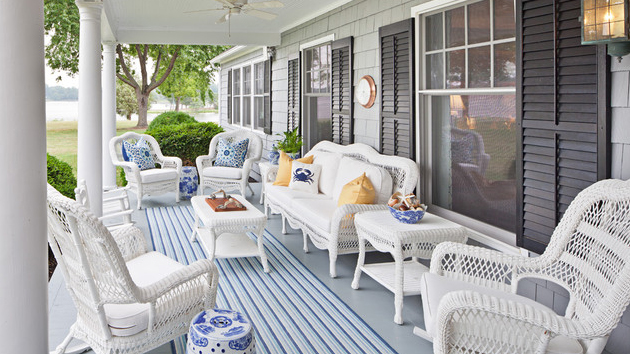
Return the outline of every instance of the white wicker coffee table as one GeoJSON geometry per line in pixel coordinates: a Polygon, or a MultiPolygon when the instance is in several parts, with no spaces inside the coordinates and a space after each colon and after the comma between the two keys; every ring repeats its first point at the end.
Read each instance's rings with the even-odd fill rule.
{"type": "Polygon", "coordinates": [[[389,210],[359,212],[355,216],[355,224],[357,229],[359,241],[359,255],[352,285],[352,289],[358,289],[360,277],[363,271],[395,294],[395,313],[394,322],[402,325],[403,296],[420,295],[420,279],[423,273],[429,270],[426,266],[417,261],[415,257],[430,259],[434,248],[440,242],[448,241],[465,243],[467,239],[467,232],[464,227],[435,215],[426,213],[421,221],[415,224],[405,224],[398,221],[390,214],[389,210]],[[370,264],[364,264],[365,258],[366,240],[378,251],[391,253],[394,258],[394,262],[370,264]],[[412,256],[410,260],[404,260],[412,256]]]}
{"type": "Polygon", "coordinates": [[[248,209],[243,211],[234,211],[214,212],[204,199],[208,196],[196,196],[191,198],[191,203],[195,212],[195,223],[191,237],[191,241],[195,241],[198,237],[207,253],[209,259],[220,258],[251,257],[260,257],[264,271],[268,273],[269,269],[263,242],[263,235],[267,220],[265,215],[240,195],[231,195],[248,209]],[[257,235],[257,244],[247,236],[246,232],[252,232],[257,235]]]}

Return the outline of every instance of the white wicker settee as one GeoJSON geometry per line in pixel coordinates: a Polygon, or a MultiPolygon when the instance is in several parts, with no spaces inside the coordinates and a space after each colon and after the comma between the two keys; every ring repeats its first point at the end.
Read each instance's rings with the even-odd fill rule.
{"type": "Polygon", "coordinates": [[[410,159],[399,157],[381,155],[368,145],[358,143],[345,146],[326,141],[322,141],[315,145],[305,156],[314,155],[314,164],[323,165],[319,181],[319,194],[311,194],[286,187],[273,185],[278,167],[274,165],[267,175],[265,183],[265,209],[283,215],[283,233],[286,233],[285,224],[287,220],[291,227],[302,230],[304,239],[304,251],[308,252],[308,237],[317,248],[329,250],[330,270],[331,277],[336,277],[336,261],[338,254],[358,253],[358,240],[353,215],[359,211],[386,209],[387,200],[395,190],[406,194],[412,192],[417,185],[419,174],[417,164],[410,159]],[[346,183],[360,176],[364,171],[374,186],[377,197],[375,204],[347,204],[337,207],[337,203],[341,189],[346,183]]]}

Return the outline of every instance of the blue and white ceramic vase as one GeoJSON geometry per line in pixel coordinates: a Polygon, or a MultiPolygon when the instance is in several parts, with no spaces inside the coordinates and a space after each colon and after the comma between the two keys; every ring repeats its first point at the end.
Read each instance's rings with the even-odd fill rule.
{"type": "Polygon", "coordinates": [[[297,153],[287,153],[288,156],[293,160],[301,158],[301,153],[299,152],[295,152],[297,153]]]}
{"type": "Polygon", "coordinates": [[[246,354],[255,353],[255,340],[250,320],[243,314],[232,310],[213,309],[203,311],[194,317],[190,325],[187,343],[187,354],[246,354]]]}
{"type": "Polygon", "coordinates": [[[278,165],[279,161],[280,152],[276,150],[270,150],[268,154],[268,159],[270,164],[271,163],[273,165],[278,165]]]}
{"type": "Polygon", "coordinates": [[[180,197],[182,199],[189,199],[196,194],[198,187],[198,178],[197,171],[196,167],[192,166],[183,166],[181,172],[179,185],[180,197]]]}

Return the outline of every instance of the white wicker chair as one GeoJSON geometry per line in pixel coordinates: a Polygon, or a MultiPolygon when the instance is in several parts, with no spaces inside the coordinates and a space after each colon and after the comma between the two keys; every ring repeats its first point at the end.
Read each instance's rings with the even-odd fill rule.
{"type": "Polygon", "coordinates": [[[552,351],[551,347],[555,345],[563,350],[571,343],[588,354],[601,353],[612,330],[616,327],[630,300],[630,181],[606,180],[594,184],[581,192],[570,205],[554,232],[546,250],[540,257],[532,258],[506,255],[492,250],[452,243],[443,243],[437,246],[432,257],[430,274],[424,278],[423,302],[428,299],[436,299],[436,288],[445,287],[464,290],[444,292],[433,312],[433,318],[428,318],[425,303],[425,324],[434,326],[434,349],[436,353],[543,353],[552,351]],[[533,277],[551,281],[567,289],[570,297],[565,316],[560,316],[539,304],[515,294],[520,279],[533,277]],[[434,276],[433,287],[428,281],[434,276]]]}
{"type": "Polygon", "coordinates": [[[187,267],[157,252],[147,252],[145,237],[139,229],[133,226],[122,228],[110,233],[96,217],[80,203],[65,197],[49,185],[47,201],[48,209],[48,236],[50,245],[62,271],[70,294],[77,309],[77,319],[66,338],[56,349],[55,353],[64,353],[69,343],[75,338],[86,343],[97,353],[143,353],[170,341],[187,332],[192,317],[204,309],[213,308],[218,284],[218,274],[216,266],[209,260],[200,260],[187,267]]]}
{"type": "MultiPolygon", "coordinates": [[[[103,192],[103,215],[97,219],[101,221],[110,220],[115,220],[106,223],[106,227],[111,231],[123,227],[134,225],[131,216],[133,211],[131,208],[127,192],[129,188],[125,187],[126,188],[119,188],[103,192]]],[[[77,186],[75,189],[75,199],[82,204],[90,211],[90,204],[86,181],[82,179],[77,182],[77,186]]]]}
{"type": "Polygon", "coordinates": [[[178,157],[167,157],[163,155],[157,142],[152,136],[144,134],[139,134],[132,132],[127,132],[110,140],[109,146],[110,154],[113,164],[123,168],[128,185],[131,191],[135,193],[137,197],[137,206],[140,210],[142,197],[146,195],[157,195],[169,192],[175,192],[176,202],[179,202],[179,182],[182,166],[182,160],[178,157]],[[141,138],[147,142],[152,154],[154,161],[161,166],[153,169],[141,170],[135,163],[123,160],[122,149],[122,141],[128,141],[135,144],[141,138]]]}
{"type": "Polygon", "coordinates": [[[262,140],[258,134],[246,130],[238,129],[233,131],[220,133],[214,136],[209,145],[209,154],[197,157],[196,162],[197,168],[199,175],[199,182],[198,195],[203,195],[204,188],[209,187],[218,190],[222,189],[227,192],[235,190],[239,190],[242,195],[245,196],[246,188],[249,188],[252,194],[255,194],[248,182],[249,176],[253,164],[261,159],[262,151],[262,140]],[[217,145],[220,138],[233,142],[249,138],[247,153],[245,161],[242,168],[236,168],[220,166],[212,166],[217,154],[217,145]]]}

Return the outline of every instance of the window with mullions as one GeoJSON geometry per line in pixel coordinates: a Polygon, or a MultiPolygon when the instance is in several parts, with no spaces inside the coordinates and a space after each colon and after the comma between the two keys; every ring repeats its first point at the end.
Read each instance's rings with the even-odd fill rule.
{"type": "Polygon", "coordinates": [[[309,150],[319,141],[332,139],[331,108],[331,89],[330,85],[331,71],[331,43],[321,45],[309,48],[304,50],[302,55],[304,62],[304,66],[303,115],[303,134],[306,150],[309,150]]]}
{"type": "Polygon", "coordinates": [[[241,125],[241,68],[232,70],[232,119],[233,124],[241,125]]]}
{"type": "Polygon", "coordinates": [[[271,133],[271,60],[265,60],[252,63],[231,70],[228,77],[231,77],[231,86],[228,87],[228,99],[231,104],[231,117],[230,123],[243,127],[251,128],[263,131],[269,134],[271,133]]]}
{"type": "Polygon", "coordinates": [[[419,90],[427,108],[427,158],[431,175],[426,177],[430,182],[430,203],[438,213],[442,210],[467,226],[490,225],[511,233],[515,232],[517,219],[515,178],[518,128],[516,122],[515,84],[516,78],[514,0],[484,0],[465,3],[420,15],[423,25],[422,35],[418,37],[423,50],[422,61],[424,76],[420,82],[424,87],[419,90]]]}

